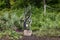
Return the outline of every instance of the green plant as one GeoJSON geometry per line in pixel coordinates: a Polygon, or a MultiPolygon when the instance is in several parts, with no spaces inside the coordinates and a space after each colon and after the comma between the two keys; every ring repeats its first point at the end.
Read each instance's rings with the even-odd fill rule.
{"type": "Polygon", "coordinates": [[[21,34],[17,32],[12,30],[7,30],[0,32],[0,38],[2,38],[7,35],[8,37],[9,35],[9,39],[12,40],[17,40],[23,36],[21,35],[19,35],[21,34]]]}

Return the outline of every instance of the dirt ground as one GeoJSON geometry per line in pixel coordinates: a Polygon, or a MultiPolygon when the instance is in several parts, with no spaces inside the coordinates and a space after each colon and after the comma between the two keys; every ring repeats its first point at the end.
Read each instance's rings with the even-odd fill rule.
{"type": "Polygon", "coordinates": [[[29,36],[25,36],[22,38],[18,40],[60,40],[60,37],[43,37],[31,36],[27,37],[29,36]]]}

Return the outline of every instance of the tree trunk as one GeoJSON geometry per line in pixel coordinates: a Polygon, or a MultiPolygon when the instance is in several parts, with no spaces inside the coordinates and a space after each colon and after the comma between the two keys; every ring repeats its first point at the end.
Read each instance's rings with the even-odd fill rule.
{"type": "Polygon", "coordinates": [[[44,1],[44,17],[46,14],[46,0],[42,0],[44,1]]]}

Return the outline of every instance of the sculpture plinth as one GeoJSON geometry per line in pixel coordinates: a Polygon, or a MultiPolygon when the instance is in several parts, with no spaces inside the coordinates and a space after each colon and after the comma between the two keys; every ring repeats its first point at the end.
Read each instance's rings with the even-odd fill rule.
{"type": "Polygon", "coordinates": [[[24,30],[24,36],[31,36],[32,34],[32,30],[24,30]]]}

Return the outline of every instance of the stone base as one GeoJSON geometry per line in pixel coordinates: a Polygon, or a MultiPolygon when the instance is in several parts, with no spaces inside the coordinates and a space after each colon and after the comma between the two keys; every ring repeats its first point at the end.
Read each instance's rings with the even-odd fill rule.
{"type": "Polygon", "coordinates": [[[24,36],[31,36],[32,35],[32,31],[30,30],[24,30],[24,36]]]}

